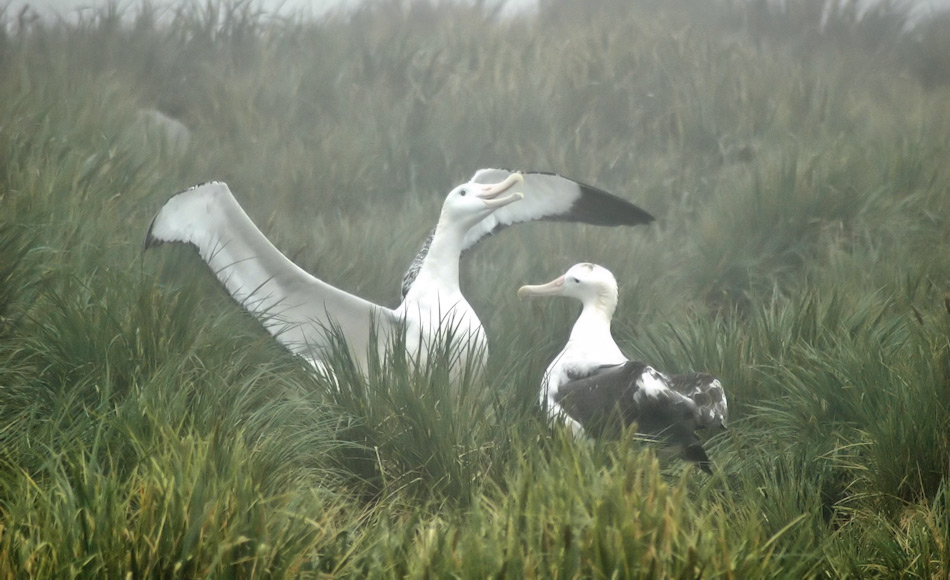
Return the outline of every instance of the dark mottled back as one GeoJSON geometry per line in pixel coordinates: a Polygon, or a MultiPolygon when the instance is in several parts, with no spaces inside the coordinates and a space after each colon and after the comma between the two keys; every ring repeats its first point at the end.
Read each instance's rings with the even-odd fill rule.
{"type": "Polygon", "coordinates": [[[711,472],[709,460],[695,432],[701,421],[699,408],[691,399],[667,387],[656,393],[649,393],[641,387],[641,382],[648,373],[656,377],[665,378],[645,363],[630,360],[626,364],[609,367],[592,376],[561,385],[554,399],[569,416],[580,423],[589,435],[600,438],[616,438],[629,426],[636,424],[637,432],[662,439],[668,444],[681,449],[685,458],[698,464],[704,471],[711,472]]]}

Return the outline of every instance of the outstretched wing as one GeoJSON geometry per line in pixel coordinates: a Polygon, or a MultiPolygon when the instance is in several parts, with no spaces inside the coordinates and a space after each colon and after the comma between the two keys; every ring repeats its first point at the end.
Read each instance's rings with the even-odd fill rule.
{"type": "MultiPolygon", "coordinates": [[[[470,229],[463,240],[463,251],[468,250],[483,238],[513,224],[532,221],[553,221],[576,222],[602,226],[632,226],[654,222],[653,216],[633,203],[595,187],[580,183],[554,173],[534,172],[521,172],[525,180],[519,189],[525,196],[519,202],[500,208],[470,229]]],[[[433,228],[404,276],[402,286],[402,298],[406,295],[416,277],[426,255],[434,232],[433,228]]],[[[515,171],[503,169],[480,169],[470,179],[471,183],[489,184],[502,182],[515,171]]]]}
{"type": "Polygon", "coordinates": [[[699,428],[718,427],[725,428],[728,418],[728,409],[727,402],[723,387],[718,379],[708,373],[685,373],[666,376],[667,380],[672,389],[689,398],[697,405],[700,415],[699,428]]]}
{"type": "Polygon", "coordinates": [[[237,202],[224,182],[208,182],[178,193],[169,199],[154,217],[146,236],[145,249],[166,242],[179,242],[192,244],[233,298],[264,325],[277,340],[290,350],[316,365],[323,361],[334,343],[332,332],[337,329],[345,339],[356,360],[363,365],[373,332],[383,340],[398,322],[394,312],[338,289],[309,274],[280,253],[254,224],[237,202]]]}
{"type": "MultiPolygon", "coordinates": [[[[523,200],[505,207],[493,213],[469,230],[463,244],[463,249],[469,249],[484,237],[512,224],[539,220],[574,222],[603,226],[632,226],[650,223],[655,220],[651,214],[627,200],[592,186],[578,182],[554,173],[536,172],[521,172],[525,180],[519,189],[524,195],[523,200]]],[[[471,182],[488,184],[503,181],[515,171],[503,169],[480,169],[472,176],[471,182]]]]}

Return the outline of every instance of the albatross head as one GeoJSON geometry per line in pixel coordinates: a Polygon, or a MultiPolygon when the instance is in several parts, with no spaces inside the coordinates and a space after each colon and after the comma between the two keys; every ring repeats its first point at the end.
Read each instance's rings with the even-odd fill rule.
{"type": "Polygon", "coordinates": [[[618,301],[618,286],[615,278],[611,272],[602,266],[590,263],[580,263],[573,266],[563,275],[545,284],[539,285],[526,285],[519,288],[518,293],[519,299],[528,296],[562,296],[574,298],[582,302],[585,306],[592,305],[600,306],[612,315],[618,301]]]}
{"type": "Polygon", "coordinates": [[[449,193],[444,202],[442,208],[440,223],[448,221],[462,225],[466,230],[500,208],[523,198],[523,194],[519,192],[511,192],[512,188],[523,183],[524,179],[522,173],[513,173],[504,180],[493,184],[484,184],[471,181],[456,187],[449,193]]]}

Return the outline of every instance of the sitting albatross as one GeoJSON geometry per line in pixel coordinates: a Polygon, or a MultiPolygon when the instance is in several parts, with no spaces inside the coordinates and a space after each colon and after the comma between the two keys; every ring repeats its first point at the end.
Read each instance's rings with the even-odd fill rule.
{"type": "Polygon", "coordinates": [[[705,471],[710,472],[709,461],[694,432],[696,428],[724,427],[728,416],[726,397],[719,380],[707,373],[694,373],[666,375],[641,362],[628,361],[611,336],[610,325],[618,300],[618,287],[612,272],[596,264],[582,263],[573,266],[563,275],[546,284],[521,286],[518,296],[563,296],[575,298],[582,303],[582,309],[572,329],[568,342],[545,370],[540,393],[541,402],[551,417],[563,421],[578,435],[587,430],[602,434],[611,420],[627,425],[636,423],[639,432],[660,437],[683,449],[686,458],[697,463],[705,471]]]}
{"type": "Polygon", "coordinates": [[[231,295],[242,307],[255,316],[280,343],[318,369],[326,370],[325,360],[334,346],[334,330],[342,335],[356,364],[365,372],[374,336],[380,355],[396,334],[404,330],[406,352],[416,363],[423,363],[434,341],[451,338],[452,369],[462,369],[472,355],[478,371],[487,356],[487,343],[483,327],[459,289],[459,259],[463,250],[504,225],[539,219],[557,219],[610,225],[648,223],[653,218],[640,208],[613,195],[556,176],[505,171],[483,169],[468,182],[451,189],[443,204],[440,217],[406,287],[401,305],[391,310],[328,285],[297,266],[271,244],[238,204],[225,182],[208,182],[174,194],[155,215],[146,236],[145,249],[167,242],[191,243],[231,295]],[[514,213],[511,209],[525,198],[529,210],[514,213]],[[466,236],[475,228],[483,232],[472,239],[466,236]],[[515,185],[534,185],[514,193],[515,185]],[[556,203],[545,204],[543,198],[548,194],[556,203]],[[497,181],[487,181],[494,176],[502,177],[497,181]]]}

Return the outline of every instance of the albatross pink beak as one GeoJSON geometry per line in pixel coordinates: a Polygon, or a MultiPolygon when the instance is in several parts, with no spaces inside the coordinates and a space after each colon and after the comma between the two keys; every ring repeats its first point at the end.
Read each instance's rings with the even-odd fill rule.
{"type": "Polygon", "coordinates": [[[541,295],[556,295],[560,294],[563,288],[565,280],[565,276],[562,276],[545,284],[539,285],[525,285],[519,288],[517,292],[519,299],[522,299],[526,296],[541,295]]]}
{"type": "Polygon", "coordinates": [[[481,185],[478,196],[489,208],[494,209],[507,205],[523,198],[523,193],[517,192],[501,197],[498,196],[509,190],[517,184],[522,184],[524,180],[522,173],[513,173],[504,180],[495,184],[481,185]]]}

